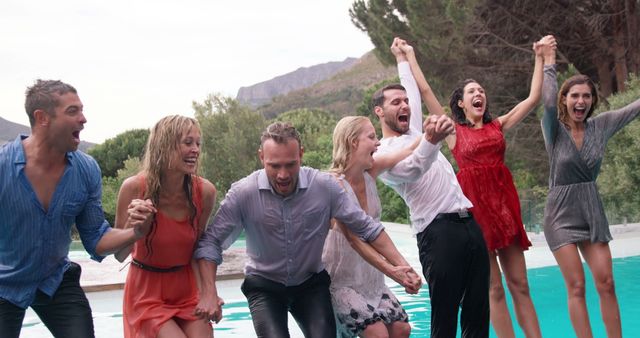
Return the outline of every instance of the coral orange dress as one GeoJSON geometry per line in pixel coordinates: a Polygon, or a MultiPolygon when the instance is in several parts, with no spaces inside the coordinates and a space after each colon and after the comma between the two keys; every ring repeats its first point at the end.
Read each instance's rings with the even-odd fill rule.
{"type": "MultiPolygon", "coordinates": [[[[166,269],[175,268],[175,271],[165,272],[156,272],[143,269],[132,263],[129,269],[124,289],[123,311],[124,329],[125,337],[138,338],[156,337],[160,328],[165,322],[174,317],[189,321],[198,319],[194,314],[194,309],[198,302],[198,291],[195,276],[191,264],[192,256],[198,236],[197,229],[190,222],[188,218],[184,220],[175,220],[170,218],[159,210],[156,215],[156,225],[150,245],[152,253],[148,254],[145,242],[146,238],[138,240],[134,245],[132,252],[132,258],[142,264],[157,268],[166,269]]],[[[193,192],[192,197],[197,210],[196,215],[196,221],[202,212],[201,203],[201,179],[194,176],[193,192]]],[[[141,185],[144,186],[144,178],[141,185]]]]}
{"type": "Polygon", "coordinates": [[[532,245],[527,237],[521,217],[520,203],[511,173],[504,163],[504,157],[506,146],[501,124],[496,120],[485,124],[481,128],[476,129],[460,124],[456,124],[456,143],[452,151],[459,168],[457,177],[464,194],[473,204],[472,212],[475,219],[481,227],[488,249],[493,250],[504,248],[514,243],[525,250],[532,245]]]}

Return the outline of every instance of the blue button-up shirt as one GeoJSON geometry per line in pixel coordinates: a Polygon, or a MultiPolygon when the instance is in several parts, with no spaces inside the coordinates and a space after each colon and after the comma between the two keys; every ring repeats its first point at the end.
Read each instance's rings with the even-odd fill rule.
{"type": "Polygon", "coordinates": [[[245,267],[245,275],[257,275],[288,286],[300,285],[313,274],[324,270],[321,255],[332,217],[341,221],[351,230],[365,241],[374,240],[383,229],[382,225],[370,217],[353,201],[331,175],[311,168],[303,167],[300,171],[296,190],[288,196],[284,197],[274,192],[264,170],[259,170],[233,184],[208,228],[199,242],[194,258],[208,260],[218,264],[222,264],[222,250],[226,248],[245,230],[248,261],[245,267]]]}
{"type": "Polygon", "coordinates": [[[95,249],[99,240],[110,228],[104,217],[101,204],[101,174],[97,163],[89,156],[79,151],[67,153],[67,166],[52,196],[48,210],[44,210],[24,171],[26,160],[22,142],[26,136],[21,135],[12,142],[0,147],[0,297],[22,308],[26,308],[33,302],[37,289],[50,296],[54,294],[61,282],[64,273],[70,264],[67,256],[71,239],[71,226],[75,223],[84,246],[94,260],[100,261],[103,257],[97,255],[95,249]]]}

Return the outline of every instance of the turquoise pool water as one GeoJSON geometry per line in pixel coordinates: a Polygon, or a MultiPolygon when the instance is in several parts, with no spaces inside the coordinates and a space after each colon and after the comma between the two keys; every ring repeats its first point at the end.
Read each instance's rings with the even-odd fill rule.
{"type": "MultiPolygon", "coordinates": [[[[539,318],[543,337],[570,337],[574,335],[569,318],[566,297],[566,291],[560,271],[557,266],[529,269],[528,274],[532,296],[539,318]]],[[[640,315],[640,256],[614,259],[614,272],[623,326],[623,336],[630,337],[640,337],[640,325],[637,321],[640,315]]],[[[412,325],[412,337],[428,337],[430,330],[430,310],[428,301],[429,295],[426,287],[417,295],[407,295],[402,288],[396,285],[391,288],[396,294],[410,316],[410,321],[412,325]]],[[[251,327],[251,321],[246,302],[242,301],[228,304],[224,307],[226,323],[222,322],[220,327],[216,328],[217,337],[243,336],[233,330],[238,325],[251,327]]],[[[587,304],[593,330],[594,337],[606,337],[604,326],[601,320],[597,293],[594,287],[593,281],[588,272],[587,277],[587,304]]],[[[516,337],[524,337],[516,323],[516,337]]],[[[512,316],[515,322],[515,316],[511,302],[509,297],[509,305],[512,316]]],[[[495,333],[491,332],[491,337],[496,337],[495,333]]]]}
{"type": "MultiPolygon", "coordinates": [[[[540,322],[543,337],[570,337],[575,336],[570,322],[567,305],[565,285],[558,266],[529,269],[528,274],[532,297],[540,322]]],[[[623,336],[630,337],[640,337],[640,324],[637,320],[640,316],[640,263],[640,256],[614,259],[614,277],[616,284],[616,291],[619,301],[622,320],[623,336]]],[[[400,287],[395,286],[391,288],[396,294],[408,313],[413,327],[411,337],[428,337],[430,332],[428,296],[428,292],[425,288],[418,296],[407,296],[400,287]]],[[[606,337],[606,333],[600,316],[599,299],[589,272],[587,272],[587,305],[593,331],[594,337],[606,337]]],[[[515,315],[509,296],[508,304],[515,327],[517,337],[525,337],[515,321],[515,315]]],[[[497,337],[492,329],[491,337],[497,337]]]]}
{"type": "MultiPolygon", "coordinates": [[[[540,320],[543,337],[574,337],[568,313],[564,282],[557,266],[529,269],[528,274],[532,297],[540,320]]],[[[640,326],[637,322],[640,314],[640,256],[613,259],[617,293],[622,317],[623,335],[627,337],[640,337],[640,326]]],[[[232,280],[219,283],[218,288],[221,295],[228,302],[224,307],[224,320],[215,326],[215,338],[236,337],[255,337],[246,300],[239,290],[240,280],[232,280]]],[[[122,337],[122,318],[121,311],[122,291],[115,291],[92,293],[88,294],[94,313],[97,338],[122,337]]],[[[430,313],[428,291],[426,285],[418,295],[407,295],[400,286],[395,285],[391,287],[407,311],[413,328],[411,337],[429,337],[430,327],[430,313]]],[[[593,281],[585,264],[587,279],[587,304],[594,336],[599,337],[606,336],[600,313],[597,293],[594,288],[593,281]]],[[[28,312],[23,328],[21,337],[51,337],[38,318],[28,312]]],[[[410,262],[415,265],[417,253],[414,242],[410,238],[398,246],[410,262]]],[[[290,316],[291,337],[303,337],[290,316]]],[[[517,337],[525,337],[516,324],[510,297],[508,302],[514,323],[517,337]]],[[[490,337],[496,337],[493,331],[490,337]]]]}

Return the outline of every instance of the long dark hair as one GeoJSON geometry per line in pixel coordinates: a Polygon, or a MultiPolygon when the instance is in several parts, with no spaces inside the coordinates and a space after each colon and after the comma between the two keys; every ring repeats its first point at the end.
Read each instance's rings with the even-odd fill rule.
{"type": "MultiPolygon", "coordinates": [[[[450,108],[452,112],[452,116],[455,122],[461,124],[469,126],[473,126],[473,123],[466,118],[464,111],[458,104],[458,101],[463,100],[464,94],[464,88],[470,83],[479,83],[473,79],[468,78],[458,83],[458,84],[452,93],[449,104],[450,108]]],[[[485,110],[483,114],[482,120],[484,124],[486,124],[492,121],[491,112],[490,114],[489,108],[488,99],[485,103],[485,110]]]]}

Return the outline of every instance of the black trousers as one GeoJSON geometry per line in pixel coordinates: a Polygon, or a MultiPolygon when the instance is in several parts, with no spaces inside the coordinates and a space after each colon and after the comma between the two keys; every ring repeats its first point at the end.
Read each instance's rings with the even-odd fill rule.
{"type": "Polygon", "coordinates": [[[479,226],[472,217],[461,218],[455,214],[441,214],[438,218],[429,224],[425,230],[417,235],[420,261],[423,268],[423,273],[429,286],[431,309],[431,337],[456,337],[458,312],[461,307],[461,318],[462,337],[489,337],[489,289],[490,269],[487,249],[479,226]]]}
{"type": "MultiPolygon", "coordinates": [[[[34,302],[30,305],[55,338],[63,338],[94,337],[94,329],[91,310],[87,299],[79,283],[82,268],[77,264],[72,262],[68,270],[64,273],[62,281],[52,298],[38,290],[34,302]]],[[[15,305],[4,299],[0,298],[0,337],[5,338],[19,338],[26,310],[15,305]]]]}
{"type": "Polygon", "coordinates": [[[246,276],[241,288],[248,301],[255,331],[258,338],[281,338],[290,337],[288,329],[288,312],[290,312],[307,338],[336,338],[336,327],[329,289],[330,278],[327,272],[324,270],[319,273],[315,274],[300,285],[287,287],[284,285],[256,275],[246,276]]]}

